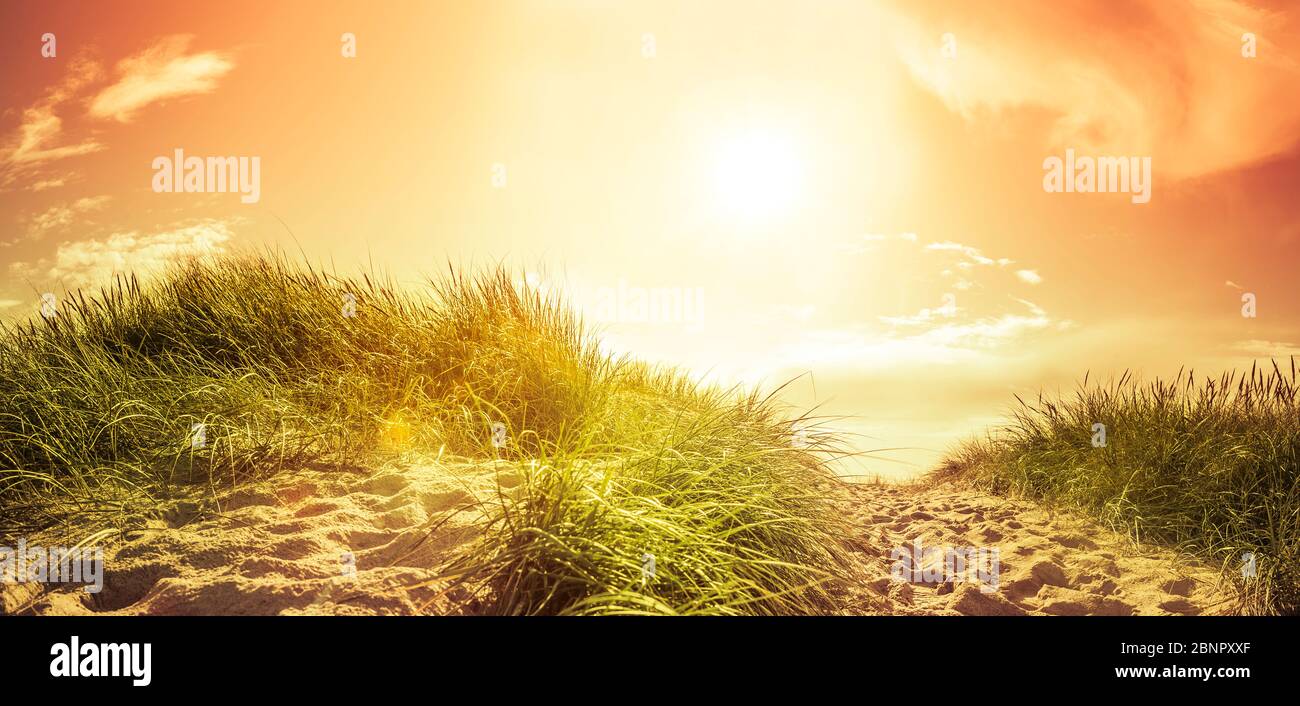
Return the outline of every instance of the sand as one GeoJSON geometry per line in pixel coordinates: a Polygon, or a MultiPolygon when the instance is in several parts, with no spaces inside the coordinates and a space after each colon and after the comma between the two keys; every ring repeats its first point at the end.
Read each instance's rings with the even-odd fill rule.
{"type": "Polygon", "coordinates": [[[58,585],[40,595],[35,583],[0,585],[0,598],[6,611],[45,614],[103,614],[112,615],[379,614],[394,615],[450,612],[451,596],[440,596],[441,585],[408,588],[428,581],[457,548],[477,536],[484,516],[479,501],[493,498],[496,486],[489,466],[418,464],[372,470],[310,470],[280,474],[272,480],[225,493],[208,502],[180,501],[170,505],[106,554],[104,588],[98,593],[86,593],[82,587],[58,585]]]}
{"type": "MultiPolygon", "coordinates": [[[[33,614],[183,615],[436,614],[455,612],[459,595],[443,592],[444,583],[428,583],[442,565],[479,534],[484,516],[481,502],[497,495],[492,467],[429,462],[344,471],[333,468],[282,473],[271,480],[222,493],[209,500],[183,499],[167,505],[107,551],[104,589],[95,595],[70,585],[0,584],[0,611],[33,614]]],[[[857,577],[848,596],[851,614],[1038,615],[1183,615],[1228,612],[1233,602],[1215,587],[1216,572],[1167,550],[1143,549],[1087,520],[1048,512],[1033,505],[942,486],[853,485],[842,494],[845,512],[858,532],[850,543],[857,577]],[[891,575],[891,550],[914,547],[918,536],[926,547],[998,548],[1000,561],[997,592],[976,581],[941,582],[901,580],[891,575]]]]}
{"type": "Polygon", "coordinates": [[[1230,613],[1235,601],[1218,583],[1218,572],[1170,549],[1135,546],[1130,540],[1089,520],[1066,513],[1054,512],[1030,503],[986,495],[949,485],[851,485],[845,507],[860,535],[853,543],[862,584],[855,588],[857,602],[888,614],[994,615],[1190,615],[1230,613]],[[925,565],[943,564],[943,548],[997,549],[999,564],[997,591],[986,590],[991,584],[968,570],[959,581],[926,581],[905,572],[900,580],[892,572],[897,556],[914,557],[918,537],[923,549],[934,549],[925,565]]]}

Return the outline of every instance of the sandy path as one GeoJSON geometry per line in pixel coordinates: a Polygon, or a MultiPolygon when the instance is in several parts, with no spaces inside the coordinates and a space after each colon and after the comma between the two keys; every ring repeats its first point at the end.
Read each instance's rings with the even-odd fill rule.
{"type": "MultiPolygon", "coordinates": [[[[450,612],[454,602],[429,587],[414,588],[476,534],[483,517],[475,501],[494,497],[496,485],[490,467],[431,463],[348,472],[335,469],[289,473],[206,500],[176,501],[146,519],[106,556],[105,587],[96,595],[75,586],[57,585],[45,592],[39,584],[0,584],[0,611],[51,614],[405,614],[450,612]]],[[[1215,588],[1215,573],[1166,551],[1137,551],[1123,538],[1083,519],[1051,514],[1033,505],[945,487],[838,485],[857,534],[850,543],[858,577],[848,591],[849,612],[875,614],[1192,614],[1226,612],[1232,603],[1215,588]],[[923,574],[898,580],[891,577],[891,549],[902,548],[911,556],[918,537],[925,548],[968,547],[998,550],[997,591],[981,590],[980,580],[948,581],[923,574]]],[[[942,568],[939,551],[921,567],[942,568]]]]}
{"type": "Polygon", "coordinates": [[[854,548],[864,577],[858,595],[866,611],[896,614],[1036,615],[1186,615],[1224,613],[1231,609],[1232,599],[1216,588],[1217,572],[1165,549],[1136,548],[1125,538],[1086,519],[1048,511],[1033,504],[985,495],[949,486],[932,487],[877,485],[850,486],[846,510],[860,534],[854,548]],[[943,582],[944,548],[998,549],[997,590],[968,569],[961,581],[943,582]],[[919,564],[932,568],[932,576],[903,574],[903,581],[890,576],[896,560],[905,554],[911,561],[919,537],[925,558],[919,564]],[[904,554],[891,554],[898,547],[904,554]]]}

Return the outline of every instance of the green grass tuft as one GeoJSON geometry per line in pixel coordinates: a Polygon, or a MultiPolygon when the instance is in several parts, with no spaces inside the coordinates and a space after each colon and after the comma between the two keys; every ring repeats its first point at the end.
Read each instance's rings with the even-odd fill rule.
{"type": "Polygon", "coordinates": [[[1223,578],[1238,590],[1243,612],[1296,614],[1300,609],[1300,409],[1294,360],[1289,374],[1276,367],[1197,381],[1191,371],[1172,380],[1140,384],[1126,374],[1108,386],[1083,384],[1073,397],[1020,403],[1007,426],[959,448],[931,478],[965,480],[992,492],[1018,495],[1079,509],[1139,541],[1173,545],[1221,567],[1223,578]],[[1094,424],[1105,424],[1105,446],[1093,446],[1094,424]],[[1243,571],[1247,555],[1254,554],[1254,577],[1243,571]]]}

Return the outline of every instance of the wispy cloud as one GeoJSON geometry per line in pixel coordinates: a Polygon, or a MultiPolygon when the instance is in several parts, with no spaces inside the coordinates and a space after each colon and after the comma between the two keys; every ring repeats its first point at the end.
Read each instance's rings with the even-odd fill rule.
{"type": "Polygon", "coordinates": [[[994,259],[984,256],[979,249],[951,241],[944,241],[927,244],[924,249],[931,251],[951,251],[961,253],[971,262],[975,264],[987,266],[996,264],[1000,266],[1005,266],[1015,261],[1005,258],[994,259]]]}
{"type": "Polygon", "coordinates": [[[960,311],[954,302],[945,303],[938,307],[924,308],[915,314],[903,316],[880,316],[881,321],[893,327],[911,327],[929,324],[956,316],[960,311]]]}
{"type": "Polygon", "coordinates": [[[39,239],[71,225],[76,217],[102,208],[113,198],[107,194],[94,197],[85,197],[69,203],[58,204],[27,219],[25,233],[15,240],[0,243],[0,247],[6,247],[20,242],[39,239]]]}
{"type": "Polygon", "coordinates": [[[1022,281],[1034,285],[1040,284],[1043,280],[1036,270],[1027,269],[1016,270],[1016,276],[1022,281]]]}
{"type": "MultiPolygon", "coordinates": [[[[25,189],[39,191],[64,185],[65,178],[40,174],[42,166],[51,162],[98,152],[107,148],[97,138],[84,136],[70,140],[65,123],[73,106],[82,106],[84,99],[74,100],[91,86],[102,81],[105,73],[98,61],[83,55],[70,60],[67,74],[37,102],[23,111],[20,123],[9,137],[0,142],[0,189],[9,190],[19,181],[37,179],[25,189]]],[[[223,54],[211,51],[186,53],[193,38],[188,35],[173,35],[163,38],[143,51],[120,61],[115,68],[117,80],[101,90],[91,98],[87,118],[128,122],[141,110],[152,104],[174,98],[211,92],[220,78],[234,68],[233,60],[223,54]]]]}
{"type": "Polygon", "coordinates": [[[0,186],[12,183],[18,175],[48,162],[91,153],[104,149],[102,144],[91,138],[69,141],[65,137],[63,118],[59,114],[60,109],[88,85],[98,80],[102,72],[100,65],[92,59],[82,57],[71,60],[68,71],[64,79],[51,88],[37,103],[24,110],[19,125],[0,150],[0,186]]]}
{"type": "Polygon", "coordinates": [[[1236,341],[1231,347],[1236,351],[1247,355],[1252,358],[1288,358],[1294,356],[1300,356],[1300,347],[1293,343],[1280,341],[1274,341],[1258,339],[1236,341]]]}
{"type": "MultiPolygon", "coordinates": [[[[876,326],[867,326],[856,333],[845,332],[850,341],[847,345],[849,350],[868,349],[874,358],[898,354],[900,363],[909,356],[922,356],[930,360],[952,362],[971,352],[1021,342],[1024,337],[1035,332],[1069,328],[1071,323],[1054,319],[1041,307],[1031,301],[997,293],[1005,290],[1013,273],[1006,267],[1015,262],[1012,258],[988,256],[977,247],[950,240],[921,243],[912,238],[911,252],[945,256],[938,265],[938,282],[946,282],[947,294],[934,297],[939,305],[926,307],[912,313],[878,316],[876,326]],[[874,340],[870,344],[854,342],[860,336],[874,340]]],[[[1043,279],[1034,268],[1014,270],[1015,280],[1034,285],[1042,283],[1043,279]]],[[[869,242],[886,238],[868,235],[869,242]]]]}
{"type": "Polygon", "coordinates": [[[100,92],[93,100],[90,107],[90,116],[128,122],[142,109],[152,103],[184,96],[208,93],[216,88],[218,79],[234,68],[233,61],[222,54],[215,52],[186,53],[193,38],[189,35],[173,35],[164,38],[142,52],[122,60],[116,66],[118,81],[100,92]]]}
{"type": "Polygon", "coordinates": [[[1054,320],[1032,303],[1022,301],[1028,311],[1010,311],[999,314],[971,318],[965,310],[953,308],[949,313],[936,308],[925,310],[912,317],[899,317],[882,321],[886,326],[855,326],[804,332],[797,341],[783,346],[772,358],[770,365],[773,370],[821,369],[827,366],[858,370],[897,370],[901,366],[946,365],[988,359],[992,356],[1020,350],[1028,336],[1041,332],[1066,329],[1069,325],[1054,320]]]}
{"type": "Polygon", "coordinates": [[[56,177],[37,181],[29,187],[32,192],[39,192],[64,186],[67,182],[67,177],[56,177]]]}
{"type": "Polygon", "coordinates": [[[972,321],[935,327],[917,336],[918,341],[938,346],[969,349],[997,347],[1009,341],[1017,340],[1030,332],[1049,328],[1053,322],[1049,317],[1040,312],[1027,315],[1011,313],[977,319],[972,321]]]}
{"type": "Polygon", "coordinates": [[[894,327],[886,335],[927,347],[974,348],[990,348],[1018,339],[1030,332],[1060,326],[1039,306],[1027,300],[1012,298],[1030,310],[1028,314],[1014,311],[974,317],[951,302],[937,309],[924,309],[912,317],[881,317],[882,322],[894,327]]]}
{"type": "Polygon", "coordinates": [[[10,274],[19,279],[26,279],[43,286],[59,285],[71,289],[101,284],[110,280],[114,275],[132,273],[146,277],[185,257],[215,255],[224,252],[233,235],[227,221],[205,220],[200,222],[150,234],[142,234],[135,231],[115,234],[102,238],[63,243],[52,257],[32,263],[15,263],[10,266],[10,274]]]}

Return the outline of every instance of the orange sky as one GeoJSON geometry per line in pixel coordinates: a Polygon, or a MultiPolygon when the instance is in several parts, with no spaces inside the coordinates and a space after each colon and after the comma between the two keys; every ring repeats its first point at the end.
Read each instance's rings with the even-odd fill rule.
{"type": "MultiPolygon", "coordinates": [[[[0,86],[0,316],[31,316],[45,293],[93,284],[118,271],[154,269],[180,255],[276,245],[351,272],[371,262],[405,281],[456,264],[508,263],[573,296],[615,349],[684,366],[719,381],[774,385],[800,375],[789,399],[849,418],[838,424],[863,436],[861,447],[918,447],[892,456],[925,466],[955,439],[994,421],[1018,393],[1069,387],[1086,372],[1168,374],[1183,366],[1215,370],[1300,350],[1300,303],[1293,273],[1299,254],[1300,8],[1213,0],[1113,4],[1027,1],[985,3],[495,2],[273,3],[5,3],[0,6],[0,86]],[[1136,205],[1126,193],[1045,193],[1043,161],[1067,151],[1152,158],[1151,201],[1136,205]],[[152,161],[179,148],[189,155],[259,157],[260,199],[246,205],[233,193],[154,193],[152,161]],[[647,322],[615,305],[619,289],[697,296],[701,307],[647,322]],[[1242,292],[1256,295],[1257,317],[1241,316],[1242,292]],[[356,35],[356,57],[342,56],[342,34],[356,35]],[[1255,57],[1241,55],[1246,32],[1256,35],[1255,57]],[[46,32],[55,34],[55,57],[41,56],[46,32]]],[[[871,461],[864,470],[892,475],[913,468],[871,461]]]]}

